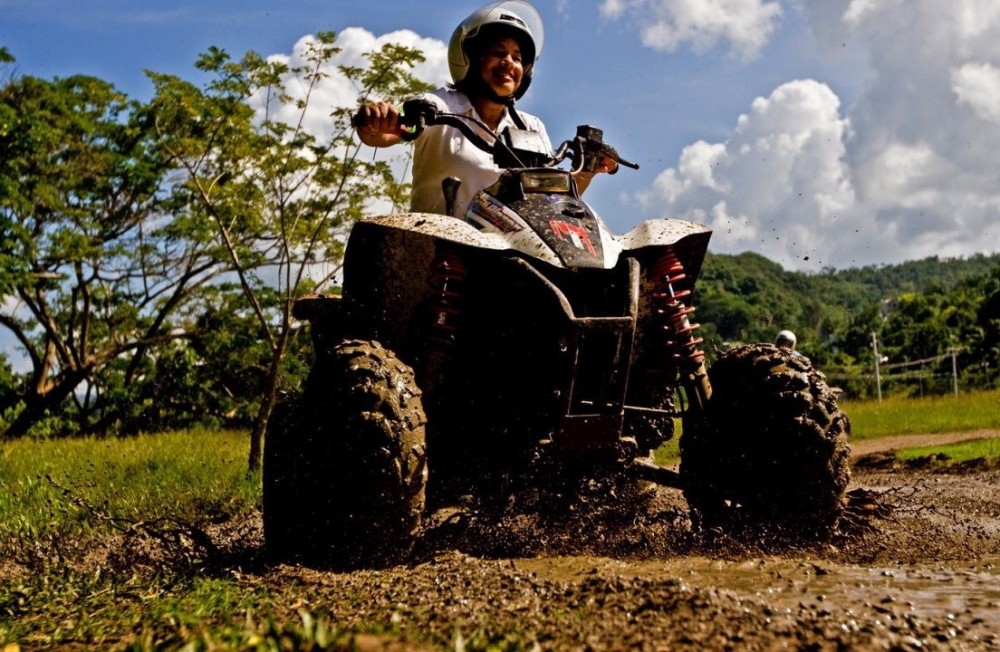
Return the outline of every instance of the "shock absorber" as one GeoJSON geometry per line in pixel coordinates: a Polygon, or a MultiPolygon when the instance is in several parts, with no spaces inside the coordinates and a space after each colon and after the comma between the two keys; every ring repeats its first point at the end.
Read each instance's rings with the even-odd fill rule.
{"type": "Polygon", "coordinates": [[[422,348],[421,363],[418,367],[419,381],[426,394],[431,393],[440,379],[444,361],[454,342],[464,305],[468,272],[463,260],[454,248],[440,245],[431,266],[428,279],[429,293],[424,302],[426,319],[424,340],[422,348]]]}
{"type": "Polygon", "coordinates": [[[692,404],[701,409],[710,397],[711,391],[705,366],[705,355],[700,347],[704,340],[693,335],[701,326],[690,320],[696,309],[684,303],[691,295],[691,289],[680,289],[682,283],[687,277],[683,266],[672,247],[668,247],[651,268],[652,286],[651,305],[660,322],[664,337],[663,343],[669,353],[677,362],[692,404]]]}

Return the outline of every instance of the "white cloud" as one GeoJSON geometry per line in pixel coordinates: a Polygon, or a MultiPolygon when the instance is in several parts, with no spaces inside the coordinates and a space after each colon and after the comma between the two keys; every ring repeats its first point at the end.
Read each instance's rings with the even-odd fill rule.
{"type": "Polygon", "coordinates": [[[599,11],[605,19],[619,20],[626,12],[634,14],[642,26],[640,30],[643,44],[655,50],[671,52],[683,47],[689,47],[698,52],[708,51],[720,43],[727,43],[733,52],[745,60],[756,57],[775,31],[783,10],[779,2],[763,0],[603,0],[599,11]]]}
{"type": "Polygon", "coordinates": [[[855,103],[844,108],[829,86],[813,80],[787,81],[767,96],[754,99],[749,111],[739,118],[730,136],[716,143],[698,142],[686,147],[675,166],[661,173],[652,187],[639,198],[646,204],[665,204],[666,212],[704,221],[716,229],[712,248],[728,252],[756,250],[791,268],[815,270],[827,265],[842,267],[917,259],[933,255],[945,257],[1000,251],[1000,59],[1000,3],[989,0],[833,0],[816,7],[804,4],[815,38],[826,43],[849,41],[867,49],[865,82],[855,103]]]}
{"type": "Polygon", "coordinates": [[[599,8],[601,16],[608,19],[615,19],[619,18],[623,15],[627,8],[626,0],[604,0],[599,8]]]}
{"type": "Polygon", "coordinates": [[[864,20],[872,14],[878,11],[880,7],[886,7],[899,4],[904,0],[851,0],[846,10],[843,14],[844,21],[851,24],[856,24],[864,20]]]}
{"type": "Polygon", "coordinates": [[[844,143],[849,124],[839,114],[839,100],[827,86],[811,80],[787,82],[765,98],[754,100],[750,112],[740,117],[732,137],[724,143],[699,142],[685,148],[676,167],[661,173],[652,191],[641,196],[644,203],[667,203],[670,207],[669,213],[710,224],[718,233],[716,247],[731,251],[754,250],[796,267],[796,261],[815,256],[821,247],[813,235],[847,218],[854,199],[844,160],[844,143]]]}
{"type": "MultiPolygon", "coordinates": [[[[402,30],[378,36],[362,28],[350,27],[338,33],[336,44],[341,50],[326,65],[324,71],[326,78],[312,91],[304,125],[310,133],[327,135],[332,126],[329,116],[331,108],[358,105],[360,89],[339,71],[341,66],[368,67],[368,60],[363,56],[390,43],[417,49],[423,52],[425,61],[416,65],[412,72],[418,78],[434,85],[444,85],[449,79],[447,63],[447,46],[440,40],[422,37],[409,30],[402,30]]],[[[301,38],[294,46],[291,54],[277,54],[269,57],[295,67],[307,65],[307,53],[311,44],[315,43],[315,36],[308,35],[301,38]]],[[[277,119],[291,122],[298,120],[300,112],[294,103],[287,103],[273,116],[277,119]]],[[[286,81],[293,100],[304,100],[309,89],[305,86],[296,82],[290,73],[286,81]]]]}
{"type": "Polygon", "coordinates": [[[958,97],[960,103],[968,106],[983,121],[1000,125],[1000,69],[988,63],[969,62],[952,71],[951,77],[953,90],[958,97]]]}
{"type": "Polygon", "coordinates": [[[871,240],[878,241],[890,260],[914,259],[932,255],[952,256],[1000,249],[1000,186],[997,175],[1000,167],[1000,132],[993,121],[997,109],[988,102],[1000,99],[1000,82],[995,74],[1000,61],[1000,4],[990,0],[953,0],[946,4],[933,0],[906,0],[902,2],[870,2],[865,11],[846,12],[845,23],[868,47],[870,67],[867,84],[850,113],[854,136],[848,144],[848,156],[859,201],[858,210],[870,215],[871,240]]]}

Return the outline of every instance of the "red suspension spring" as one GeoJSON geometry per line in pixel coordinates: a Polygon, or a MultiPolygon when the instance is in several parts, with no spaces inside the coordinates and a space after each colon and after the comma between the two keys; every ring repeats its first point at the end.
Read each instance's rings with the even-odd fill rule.
{"type": "Polygon", "coordinates": [[[424,358],[427,369],[437,373],[442,362],[454,341],[464,302],[468,274],[464,262],[455,250],[443,246],[438,252],[432,264],[428,280],[430,291],[427,301],[429,320],[425,343],[424,358]]]}
{"type": "Polygon", "coordinates": [[[694,368],[703,365],[705,353],[700,349],[703,339],[692,335],[701,325],[691,322],[690,318],[696,308],[685,305],[685,301],[691,294],[691,289],[679,290],[678,285],[687,278],[684,268],[672,248],[667,248],[664,253],[651,269],[653,283],[652,292],[652,306],[661,321],[665,338],[664,343],[675,359],[689,363],[694,368]]]}

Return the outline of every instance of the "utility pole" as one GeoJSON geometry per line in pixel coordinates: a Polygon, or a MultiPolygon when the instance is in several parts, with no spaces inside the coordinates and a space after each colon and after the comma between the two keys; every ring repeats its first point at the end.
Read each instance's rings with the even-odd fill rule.
{"type": "Polygon", "coordinates": [[[871,333],[874,358],[874,372],[877,391],[877,398],[880,403],[882,400],[882,396],[880,374],[880,355],[878,351],[877,338],[876,334],[873,330],[871,333]]]}
{"type": "Polygon", "coordinates": [[[957,369],[957,354],[958,350],[956,347],[952,347],[948,349],[951,356],[952,367],[953,385],[953,390],[956,397],[959,395],[957,369]]]}

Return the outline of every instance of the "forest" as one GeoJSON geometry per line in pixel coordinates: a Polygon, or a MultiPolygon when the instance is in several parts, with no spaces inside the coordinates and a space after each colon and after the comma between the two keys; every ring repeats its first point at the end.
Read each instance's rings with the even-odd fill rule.
{"type": "Polygon", "coordinates": [[[942,259],[935,257],[893,265],[882,265],[840,270],[826,269],[818,275],[789,271],[759,255],[748,253],[732,256],[709,253],[697,286],[695,301],[708,352],[732,343],[773,340],[779,329],[791,329],[797,334],[798,349],[826,373],[831,384],[842,388],[852,399],[876,396],[875,358],[878,354],[882,392],[909,395],[943,394],[961,388],[997,387],[1000,346],[1000,255],[977,255],[966,258],[942,259]]]}
{"type": "MultiPolygon", "coordinates": [[[[352,136],[350,107],[319,107],[315,89],[337,49],[335,33],[318,33],[303,64],[296,67],[248,53],[238,60],[215,48],[201,56],[195,68],[210,80],[201,87],[175,76],[149,73],[156,92],[148,102],[129,98],[105,81],[84,75],[49,80],[17,75],[14,55],[0,46],[0,338],[15,345],[0,360],[0,438],[155,432],[187,427],[238,428],[252,431],[251,467],[258,466],[264,426],[280,395],[297,387],[310,366],[310,342],[290,311],[296,297],[313,291],[334,292],[349,226],[373,205],[406,206],[409,189],[386,162],[373,159],[352,136]],[[329,116],[321,134],[306,129],[306,117],[319,109],[329,116]]],[[[695,290],[696,317],[708,356],[738,342],[771,341],[779,329],[792,329],[798,336],[798,347],[850,398],[868,398],[879,392],[914,395],[996,386],[1000,361],[1000,254],[808,273],[791,272],[757,254],[724,255],[709,252],[695,290]]],[[[368,54],[368,68],[341,68],[363,97],[375,96],[397,101],[428,87],[411,73],[421,53],[389,44],[368,54]]]]}

